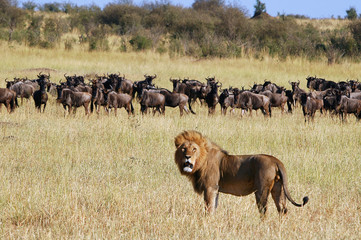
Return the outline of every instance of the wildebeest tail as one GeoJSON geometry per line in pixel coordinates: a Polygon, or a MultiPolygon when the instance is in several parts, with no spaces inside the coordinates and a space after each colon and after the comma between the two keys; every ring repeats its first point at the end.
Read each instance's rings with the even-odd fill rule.
{"type": "Polygon", "coordinates": [[[287,198],[292,204],[298,207],[303,207],[309,200],[309,199],[306,195],[303,199],[303,203],[301,204],[296,203],[291,196],[288,189],[288,181],[285,169],[283,165],[281,164],[277,164],[281,177],[283,184],[284,191],[287,198]]]}

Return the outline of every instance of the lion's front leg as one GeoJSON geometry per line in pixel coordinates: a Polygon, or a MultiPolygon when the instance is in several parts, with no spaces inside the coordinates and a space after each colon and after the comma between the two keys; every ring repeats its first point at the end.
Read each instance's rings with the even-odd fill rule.
{"type": "Polygon", "coordinates": [[[207,209],[208,213],[214,213],[216,208],[217,208],[218,203],[218,199],[219,191],[218,193],[219,187],[218,185],[215,186],[207,187],[205,191],[204,192],[204,198],[206,206],[206,211],[207,209]]]}

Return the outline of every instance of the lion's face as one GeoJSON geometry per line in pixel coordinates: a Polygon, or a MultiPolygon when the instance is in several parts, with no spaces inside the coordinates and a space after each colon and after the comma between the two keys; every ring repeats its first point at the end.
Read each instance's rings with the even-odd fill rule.
{"type": "Polygon", "coordinates": [[[185,173],[191,173],[195,170],[196,162],[200,155],[200,148],[196,143],[188,141],[187,141],[178,147],[178,148],[176,152],[176,160],[180,170],[185,173]]]}

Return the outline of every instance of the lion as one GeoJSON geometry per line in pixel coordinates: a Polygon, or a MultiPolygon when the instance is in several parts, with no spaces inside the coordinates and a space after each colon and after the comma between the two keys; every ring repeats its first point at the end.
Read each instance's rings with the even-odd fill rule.
{"type": "Polygon", "coordinates": [[[303,204],[296,203],[292,198],[288,190],[287,176],[285,168],[282,162],[273,156],[263,154],[253,155],[231,155],[197,131],[189,130],[181,133],[175,137],[175,145],[176,149],[175,156],[175,161],[182,175],[187,176],[193,185],[194,191],[199,194],[203,193],[207,211],[213,213],[217,207],[219,192],[239,196],[245,196],[255,192],[257,206],[262,218],[267,210],[267,200],[270,192],[280,215],[286,214],[287,210],[286,205],[286,198],[294,205],[298,207],[304,206],[308,201],[308,197],[303,197],[303,204]]]}

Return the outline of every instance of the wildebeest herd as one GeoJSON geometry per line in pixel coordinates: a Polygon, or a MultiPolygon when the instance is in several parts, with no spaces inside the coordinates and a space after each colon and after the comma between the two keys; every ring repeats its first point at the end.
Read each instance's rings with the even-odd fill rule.
{"type": "Polygon", "coordinates": [[[134,82],[125,78],[125,75],[117,74],[105,74],[87,79],[87,84],[85,77],[76,75],[70,76],[64,74],[65,81],[60,80],[58,84],[50,82],[50,74],[38,73],[37,79],[15,78],[12,82],[5,79],[7,88],[0,88],[0,103],[5,105],[9,113],[19,106],[17,99],[21,98],[21,105],[24,98],[28,99],[32,97],[36,107],[40,112],[45,110],[49,91],[56,96],[56,101],[63,106],[65,112],[75,112],[77,108],[83,106],[87,115],[94,111],[99,114],[101,107],[108,113],[113,109],[116,116],[118,108],[124,108],[130,116],[134,113],[133,103],[139,102],[141,114],[145,114],[152,110],[154,115],[157,111],[164,116],[166,107],[179,107],[181,117],[183,112],[196,114],[191,106],[197,101],[202,105],[208,106],[208,115],[214,114],[217,104],[220,104],[221,114],[226,115],[228,108],[231,115],[237,109],[241,109],[241,116],[247,112],[252,116],[252,110],[260,110],[267,117],[271,117],[273,108],[280,108],[282,113],[291,113],[297,106],[301,106],[306,122],[314,119],[315,114],[317,110],[324,114],[339,115],[342,120],[346,119],[348,114],[354,114],[358,121],[361,117],[361,83],[357,80],[342,81],[338,83],[321,78],[313,77],[306,77],[308,91],[300,88],[300,81],[294,82],[289,82],[291,89],[287,90],[285,86],[279,86],[275,83],[266,80],[261,84],[254,83],[249,89],[233,87],[222,88],[222,84],[213,77],[207,77],[205,82],[188,79],[171,79],[173,90],[158,87],[152,82],[158,75],[144,75],[144,80],[134,82]]]}

